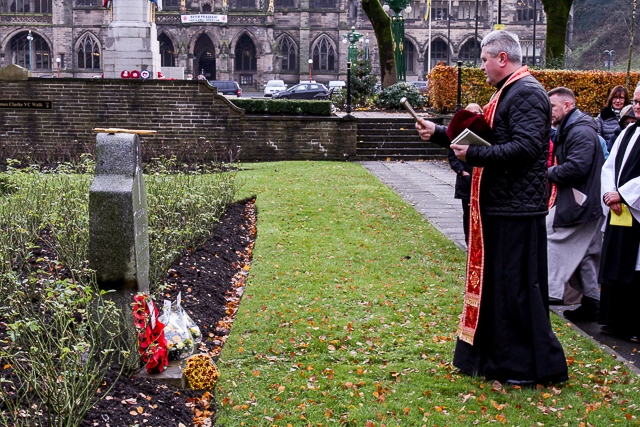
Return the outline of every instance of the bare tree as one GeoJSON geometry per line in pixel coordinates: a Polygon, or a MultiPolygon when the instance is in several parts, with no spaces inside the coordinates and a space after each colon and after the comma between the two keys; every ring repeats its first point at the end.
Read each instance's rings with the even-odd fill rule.
{"type": "Polygon", "coordinates": [[[569,14],[574,0],[541,0],[547,17],[546,50],[547,65],[553,68],[562,68],[564,64],[566,37],[566,32],[569,14]]]}

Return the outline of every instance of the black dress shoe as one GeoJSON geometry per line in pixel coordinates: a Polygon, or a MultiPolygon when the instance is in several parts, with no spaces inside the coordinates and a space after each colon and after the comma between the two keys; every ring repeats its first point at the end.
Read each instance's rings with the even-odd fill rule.
{"type": "Polygon", "coordinates": [[[573,322],[593,322],[597,321],[598,317],[598,310],[583,304],[577,308],[573,310],[565,310],[563,314],[565,318],[573,322]]]}
{"type": "Polygon", "coordinates": [[[548,299],[548,303],[550,306],[555,305],[564,305],[563,299],[551,298],[550,296],[548,299]]]}
{"type": "Polygon", "coordinates": [[[536,381],[532,380],[517,380],[511,379],[506,381],[507,384],[513,386],[518,386],[524,388],[533,388],[537,385],[536,381]]]}
{"type": "Polygon", "coordinates": [[[607,325],[603,325],[600,329],[601,333],[608,335],[619,337],[623,335],[623,333],[619,330],[607,325]]]}

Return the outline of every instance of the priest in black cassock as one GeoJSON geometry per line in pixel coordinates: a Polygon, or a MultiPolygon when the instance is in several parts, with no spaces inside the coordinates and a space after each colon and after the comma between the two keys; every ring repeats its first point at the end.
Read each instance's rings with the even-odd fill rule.
{"type": "MultiPolygon", "coordinates": [[[[548,213],[547,170],[551,122],[551,105],[545,90],[521,63],[522,52],[517,35],[502,30],[490,32],[482,41],[481,66],[489,83],[497,89],[488,105],[484,107],[484,119],[491,129],[491,146],[450,145],[457,157],[473,166],[467,271],[463,312],[460,323],[453,364],[466,373],[519,386],[562,382],[568,379],[567,365],[563,350],[551,327],[548,303],[547,248],[545,217],[548,213]]],[[[432,123],[420,119],[415,125],[422,138],[438,143],[437,127],[432,123]]]]}
{"type": "MultiPolygon", "coordinates": [[[[612,334],[640,343],[640,319],[637,314],[637,307],[640,300],[640,161],[640,120],[623,130],[614,143],[609,156],[603,167],[601,177],[601,191],[603,199],[604,212],[607,217],[600,267],[601,305],[599,323],[603,324],[602,333],[612,334]]],[[[636,117],[640,117],[640,85],[633,93],[633,107],[636,117]]]]}

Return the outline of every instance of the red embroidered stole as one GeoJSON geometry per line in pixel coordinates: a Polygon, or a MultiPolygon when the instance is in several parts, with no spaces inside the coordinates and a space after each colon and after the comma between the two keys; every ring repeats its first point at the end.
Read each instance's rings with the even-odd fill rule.
{"type": "MultiPolygon", "coordinates": [[[[480,210],[480,187],[483,169],[482,167],[474,167],[473,171],[470,204],[469,235],[467,259],[467,270],[465,288],[464,306],[457,332],[459,339],[473,345],[479,317],[482,288],[484,276],[484,242],[480,210]]],[[[527,66],[523,66],[513,73],[501,88],[493,94],[490,101],[484,108],[484,118],[493,130],[494,124],[494,117],[502,91],[512,83],[530,74],[527,66]]]]}

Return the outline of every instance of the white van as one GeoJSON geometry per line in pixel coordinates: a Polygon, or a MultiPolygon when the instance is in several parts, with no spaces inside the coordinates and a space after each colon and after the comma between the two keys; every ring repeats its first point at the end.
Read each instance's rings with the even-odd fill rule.
{"type": "Polygon", "coordinates": [[[346,86],[346,82],[344,81],[338,80],[336,81],[330,81],[328,84],[328,88],[331,89],[340,89],[346,86]]]}

